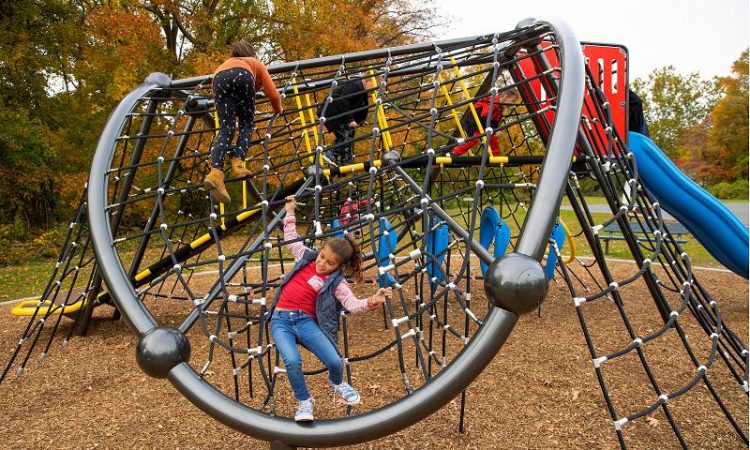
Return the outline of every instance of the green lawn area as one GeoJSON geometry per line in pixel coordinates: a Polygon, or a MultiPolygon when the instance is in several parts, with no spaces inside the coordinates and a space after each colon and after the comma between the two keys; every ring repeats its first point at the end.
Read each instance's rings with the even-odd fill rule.
{"type": "MultiPolygon", "coordinates": [[[[0,267],[0,302],[15,300],[23,298],[40,296],[48,284],[56,263],[56,258],[47,258],[45,259],[36,259],[9,266],[0,267]]],[[[222,249],[225,254],[236,254],[241,246],[245,243],[246,237],[238,233],[222,240],[222,249]]],[[[128,267],[135,253],[137,241],[129,241],[118,245],[119,252],[122,257],[124,267],[128,267]]],[[[140,266],[143,268],[163,258],[163,249],[157,241],[152,241],[152,245],[146,252],[144,258],[148,263],[140,266]]],[[[91,263],[80,271],[74,287],[78,288],[85,287],[90,275],[91,263]]],[[[202,255],[201,260],[216,260],[216,249],[208,249],[202,255]]],[[[196,266],[195,271],[216,270],[216,264],[196,266]]],[[[62,284],[61,289],[69,290],[73,274],[71,272],[62,284]]],[[[285,257],[292,258],[285,248],[282,252],[285,257]]],[[[62,274],[59,271],[55,279],[59,279],[62,274]]],[[[274,250],[274,257],[278,257],[277,250],[274,250]]]]}
{"type": "Polygon", "coordinates": [[[55,258],[45,260],[28,262],[18,265],[12,266],[8,266],[0,268],[0,302],[40,295],[46,286],[49,280],[55,265],[55,258]]]}
{"type": "MultiPolygon", "coordinates": [[[[692,235],[683,235],[687,242],[681,245],[682,249],[688,254],[693,265],[724,268],[692,235]]],[[[608,257],[619,259],[633,259],[632,255],[625,241],[610,241],[608,257]]],[[[580,233],[581,228],[573,212],[564,210],[560,212],[560,216],[567,225],[573,235],[580,233]]],[[[592,253],[584,237],[580,236],[576,241],[577,256],[591,256],[592,253]]],[[[597,213],[593,213],[592,216],[597,223],[601,223],[611,217],[611,214],[597,213]]],[[[569,249],[565,245],[563,252],[568,254],[569,249]]],[[[649,250],[643,250],[647,257],[649,256],[649,250]]]]}
{"type": "MultiPolygon", "coordinates": [[[[15,265],[0,268],[0,302],[22,298],[40,295],[46,286],[54,268],[55,258],[40,260],[35,260],[15,265]]],[[[686,235],[687,243],[682,245],[683,249],[689,254],[693,265],[699,266],[722,267],[700,244],[694,237],[686,235]]],[[[624,241],[611,241],[609,257],[620,259],[633,259],[624,241]]],[[[562,210],[560,216],[575,237],[581,232],[581,227],[572,211],[562,210]]],[[[234,248],[238,248],[244,242],[244,238],[237,235],[229,237],[222,245],[225,253],[231,254],[234,248]]],[[[577,256],[591,256],[592,253],[583,235],[575,238],[577,256]]],[[[147,254],[147,260],[152,262],[160,258],[160,248],[152,248],[147,254]]],[[[601,223],[609,218],[611,214],[596,213],[592,215],[597,223],[601,223]]],[[[125,264],[129,261],[128,254],[132,254],[132,245],[127,245],[120,250],[125,252],[125,264]]],[[[587,201],[593,204],[599,202],[604,203],[606,199],[599,197],[587,197],[587,201]]],[[[513,221],[508,220],[513,236],[518,236],[518,227],[513,221]]],[[[518,209],[516,215],[518,222],[523,223],[523,209],[518,209]]],[[[79,278],[79,286],[87,280],[88,274],[83,272],[79,278]]],[[[570,250],[569,243],[562,248],[563,254],[569,254],[570,250]]],[[[451,208],[447,211],[453,215],[458,215],[458,208],[451,208]]],[[[210,266],[202,266],[197,270],[209,270],[215,268],[210,266]]],[[[210,250],[203,257],[209,259],[213,257],[210,250]]],[[[416,227],[421,229],[421,222],[416,227]]]]}
{"type": "MultiPolygon", "coordinates": [[[[683,235],[687,242],[681,245],[683,250],[687,252],[693,265],[724,268],[692,235],[683,235]]],[[[624,241],[610,241],[608,257],[619,259],[633,259],[631,252],[624,241]]],[[[581,227],[573,211],[567,210],[560,210],[560,217],[570,230],[571,234],[575,236],[581,234],[581,227]]],[[[585,238],[581,235],[574,238],[577,256],[592,256],[593,254],[585,238]]],[[[607,213],[592,213],[592,217],[597,224],[601,224],[613,216],[607,213]]],[[[588,204],[606,204],[606,199],[601,197],[586,197],[588,204]]],[[[512,236],[518,236],[519,228],[512,220],[506,220],[511,229],[512,236]]],[[[565,244],[562,250],[563,254],[569,254],[570,250],[569,244],[565,244]]],[[[452,216],[458,214],[458,208],[451,208],[447,210],[452,216]]],[[[523,223],[523,215],[519,213],[516,216],[519,223],[523,223]]],[[[650,250],[644,249],[646,256],[650,256],[650,250]]]]}
{"type": "MultiPolygon", "coordinates": [[[[607,205],[608,203],[605,197],[599,196],[591,196],[587,195],[585,196],[587,204],[592,205],[607,205]]],[[[565,195],[562,200],[562,205],[570,205],[568,199],[565,195]]]]}

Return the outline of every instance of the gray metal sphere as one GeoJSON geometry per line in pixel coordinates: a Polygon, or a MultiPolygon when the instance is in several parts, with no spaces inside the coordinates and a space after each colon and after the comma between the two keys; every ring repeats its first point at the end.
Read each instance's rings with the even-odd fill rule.
{"type": "Polygon", "coordinates": [[[515,253],[510,253],[494,261],[488,268],[484,281],[485,292],[496,306],[520,315],[534,310],[544,301],[548,288],[548,282],[541,264],[536,260],[526,255],[515,253]]]}
{"type": "Polygon", "coordinates": [[[163,73],[159,72],[153,72],[147,76],[144,82],[147,83],[151,83],[156,85],[160,87],[169,87],[172,81],[171,77],[163,73]]]}
{"type": "Polygon", "coordinates": [[[323,173],[323,169],[319,166],[312,165],[305,168],[305,173],[306,177],[310,178],[314,178],[316,176],[316,172],[320,173],[321,177],[323,173]]]}
{"type": "Polygon", "coordinates": [[[386,166],[398,163],[401,159],[399,153],[396,152],[391,150],[384,154],[382,158],[383,162],[386,166]]]}
{"type": "Polygon", "coordinates": [[[534,24],[538,22],[538,18],[529,17],[521,20],[517,23],[516,28],[517,29],[533,26],[534,24]]]}
{"type": "Polygon", "coordinates": [[[156,378],[165,378],[173,367],[183,362],[187,362],[190,357],[191,350],[189,342],[183,333],[176,329],[163,327],[155,327],[143,335],[139,341],[136,350],[136,359],[139,366],[146,374],[156,378]]]}

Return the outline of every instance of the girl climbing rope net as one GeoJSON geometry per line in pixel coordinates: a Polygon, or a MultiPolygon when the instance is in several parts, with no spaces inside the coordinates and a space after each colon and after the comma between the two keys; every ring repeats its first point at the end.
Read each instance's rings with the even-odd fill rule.
{"type": "Polygon", "coordinates": [[[299,404],[294,417],[296,421],[313,421],[313,402],[307,388],[302,370],[302,359],[296,344],[302,345],[322,361],[329,372],[329,380],[333,388],[334,401],[338,395],[346,405],[357,405],[361,396],[352,386],[343,381],[343,363],[338,347],[338,312],[341,306],[351,313],[359,313],[371,310],[384,303],[386,295],[391,295],[391,288],[381,288],[369,298],[357,300],[344,277],[346,272],[360,280],[362,257],[358,245],[350,238],[330,238],[318,252],[304,246],[297,238],[295,210],[296,200],[294,196],[289,196],[286,201],[286,216],[284,220],[284,238],[297,263],[279,287],[269,311],[272,315],[271,330],[275,343],[283,359],[287,377],[299,404]]]}

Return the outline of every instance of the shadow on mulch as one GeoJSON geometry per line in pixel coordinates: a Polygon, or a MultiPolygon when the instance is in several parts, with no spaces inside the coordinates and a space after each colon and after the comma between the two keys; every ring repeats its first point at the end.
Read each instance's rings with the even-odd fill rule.
{"type": "MultiPolygon", "coordinates": [[[[23,376],[12,376],[0,386],[0,408],[4,415],[0,427],[0,447],[11,449],[109,449],[132,448],[205,449],[268,448],[268,444],[237,433],[203,414],[163,380],[150,379],[139,370],[134,359],[135,338],[122,321],[110,321],[111,309],[99,308],[88,337],[74,337],[64,349],[57,338],[43,362],[35,351],[23,376]]],[[[460,400],[456,398],[438,412],[396,434],[349,448],[374,449],[528,449],[612,449],[619,445],[570,296],[563,282],[553,283],[539,318],[536,313],[524,316],[494,361],[467,390],[465,433],[458,432],[460,400]]],[[[705,387],[699,386],[670,404],[670,409],[690,448],[744,448],[705,387]]],[[[639,358],[632,356],[603,365],[603,373],[618,416],[632,414],[656,400],[639,358]]],[[[404,395],[395,350],[368,362],[366,368],[353,367],[354,384],[364,396],[360,413],[404,395]]],[[[701,272],[699,278],[721,307],[722,318],[743,339],[748,336],[748,281],[729,273],[701,272]]],[[[672,330],[653,344],[644,346],[644,355],[664,391],[669,391],[688,381],[695,371],[676,334],[672,330]]],[[[628,448],[647,449],[680,447],[666,416],[659,410],[622,428],[628,448]]],[[[606,352],[629,343],[619,316],[604,304],[585,309],[585,318],[597,351],[606,352]]],[[[747,397],[722,364],[717,361],[708,376],[745,432],[748,428],[747,397]]],[[[383,330],[383,317],[378,311],[349,319],[354,352],[369,348],[373,341],[384,342],[393,337],[393,329],[383,330]]],[[[635,285],[629,288],[626,310],[639,335],[661,326],[645,286],[635,285]]],[[[0,308],[0,348],[9,356],[27,322],[11,316],[6,308],[0,308]]],[[[318,401],[321,418],[342,414],[331,405],[324,375],[311,376],[308,384],[318,401]]],[[[705,357],[705,333],[686,317],[684,327],[699,359],[705,357]]],[[[286,380],[282,378],[276,396],[277,415],[289,415],[294,406],[286,380]]],[[[198,370],[205,361],[206,346],[196,345],[191,363],[198,370]]],[[[166,323],[178,321],[181,316],[166,308],[160,318],[166,323]]],[[[406,360],[411,363],[408,374],[417,381],[413,347],[406,360]]],[[[480,282],[475,283],[474,303],[484,301],[480,282]]],[[[369,294],[373,285],[355,286],[359,295],[369,294]]],[[[66,335],[71,321],[63,319],[59,336],[66,335]]],[[[216,384],[225,383],[217,373],[216,384]]]]}

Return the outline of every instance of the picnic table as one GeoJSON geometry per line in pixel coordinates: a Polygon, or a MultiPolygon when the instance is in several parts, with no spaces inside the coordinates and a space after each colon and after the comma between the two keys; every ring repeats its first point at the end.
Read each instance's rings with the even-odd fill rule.
{"type": "MultiPolygon", "coordinates": [[[[599,234],[599,239],[605,242],[605,254],[608,254],[610,241],[626,240],[619,226],[618,222],[615,221],[602,228],[599,234]]],[[[664,222],[664,228],[668,233],[674,237],[675,242],[680,243],[687,243],[685,236],[689,235],[689,231],[680,222],[664,222]]],[[[642,223],[635,221],[630,221],[629,226],[633,231],[638,242],[643,242],[653,240],[652,232],[643,228],[642,223]],[[652,235],[648,238],[646,234],[652,235]]]]}

